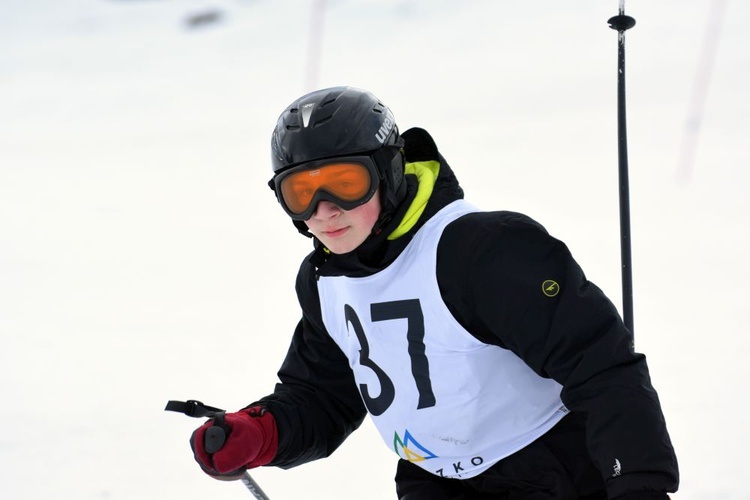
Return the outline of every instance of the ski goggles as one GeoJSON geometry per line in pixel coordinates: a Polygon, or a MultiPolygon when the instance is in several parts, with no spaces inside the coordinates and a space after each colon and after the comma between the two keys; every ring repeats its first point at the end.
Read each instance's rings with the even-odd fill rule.
{"type": "Polygon", "coordinates": [[[368,156],[352,156],[308,162],[292,168],[276,176],[272,181],[276,195],[283,208],[292,219],[303,221],[309,220],[317,208],[318,203],[323,200],[330,201],[344,210],[351,210],[368,202],[379,187],[379,176],[377,168],[372,158],[368,156]]]}

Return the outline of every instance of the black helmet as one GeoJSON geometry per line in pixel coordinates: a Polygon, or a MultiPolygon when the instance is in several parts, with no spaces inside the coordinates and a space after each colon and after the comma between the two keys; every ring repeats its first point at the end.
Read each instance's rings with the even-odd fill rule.
{"type": "MultiPolygon", "coordinates": [[[[274,177],[290,168],[307,162],[340,156],[371,155],[376,165],[380,178],[381,199],[383,206],[381,220],[376,227],[387,221],[406,195],[406,184],[404,180],[404,161],[401,149],[404,143],[400,137],[392,112],[370,92],[352,87],[333,87],[312,92],[301,97],[288,106],[281,114],[272,135],[271,146],[274,177]]],[[[294,222],[302,233],[307,233],[305,224],[294,222]]],[[[268,184],[274,189],[273,179],[268,184]]]]}

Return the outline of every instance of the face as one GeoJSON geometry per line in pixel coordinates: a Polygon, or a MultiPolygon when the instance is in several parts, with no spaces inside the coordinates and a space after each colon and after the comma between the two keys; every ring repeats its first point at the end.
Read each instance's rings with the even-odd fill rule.
{"type": "Polygon", "coordinates": [[[369,237],[381,211],[379,192],[376,192],[368,202],[351,210],[346,211],[329,201],[321,201],[310,219],[305,222],[311,233],[316,237],[334,254],[343,254],[353,251],[369,237]]]}

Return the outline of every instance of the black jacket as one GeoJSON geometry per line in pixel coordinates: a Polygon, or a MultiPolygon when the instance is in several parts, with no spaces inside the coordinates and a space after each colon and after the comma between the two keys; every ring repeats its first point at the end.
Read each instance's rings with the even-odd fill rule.
{"type": "MultiPolygon", "coordinates": [[[[605,480],[610,498],[634,491],[676,491],[678,480],[677,463],[656,393],[650,381],[645,356],[634,352],[631,337],[613,305],[598,287],[588,281],[564,244],[548,234],[542,226],[522,214],[510,212],[478,212],[461,217],[446,228],[438,246],[437,278],[444,302],[460,324],[482,342],[511,350],[541,376],[551,378],[563,386],[561,398],[570,411],[586,416],[586,440],[589,455],[605,480]],[[542,283],[553,279],[560,289],[543,294],[542,283]],[[615,460],[624,465],[621,474],[613,478],[615,460]]],[[[367,415],[346,357],[328,335],[322,321],[316,283],[317,275],[366,276],[386,267],[403,250],[424,222],[446,205],[464,195],[450,167],[440,155],[430,136],[419,128],[403,133],[407,161],[439,160],[440,172],[424,213],[408,233],[391,242],[385,238],[400,221],[416,190],[416,178],[408,175],[409,195],[389,226],[348,255],[328,255],[316,240],[316,248],[300,266],[296,287],[303,314],[282,367],[275,392],[259,401],[276,417],[280,441],[277,455],[271,465],[287,468],[330,455],[367,415]]]]}

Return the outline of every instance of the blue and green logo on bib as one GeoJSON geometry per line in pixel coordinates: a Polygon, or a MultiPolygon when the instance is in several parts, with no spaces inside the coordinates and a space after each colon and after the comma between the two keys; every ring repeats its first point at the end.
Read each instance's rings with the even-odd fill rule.
{"type": "Polygon", "coordinates": [[[403,439],[399,436],[398,432],[394,432],[394,450],[400,457],[409,461],[410,462],[419,462],[434,458],[438,458],[437,456],[419,443],[410,433],[407,428],[404,433],[403,439]]]}

